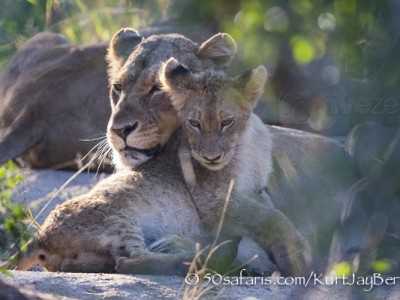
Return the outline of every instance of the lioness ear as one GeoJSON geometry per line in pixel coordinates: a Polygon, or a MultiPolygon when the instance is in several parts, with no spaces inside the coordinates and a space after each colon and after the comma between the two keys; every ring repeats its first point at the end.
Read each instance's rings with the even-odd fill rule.
{"type": "Polygon", "coordinates": [[[109,62],[111,68],[116,69],[120,69],[134,49],[143,39],[136,30],[129,28],[123,28],[118,31],[113,37],[110,43],[108,50],[107,58],[109,62]]]}
{"type": "Polygon", "coordinates": [[[179,63],[176,59],[172,57],[168,61],[163,64],[160,74],[160,81],[162,85],[162,89],[170,95],[171,101],[175,108],[179,111],[184,105],[186,101],[185,91],[189,90],[193,88],[193,76],[189,70],[183,65],[179,63]]]}
{"type": "Polygon", "coordinates": [[[237,49],[236,43],[230,35],[226,33],[218,33],[203,43],[200,47],[198,51],[198,55],[200,58],[207,59],[211,60],[214,64],[221,67],[225,67],[229,65],[233,59],[236,53],[237,49]]]}
{"type": "Polygon", "coordinates": [[[264,88],[267,77],[267,71],[265,67],[261,65],[255,69],[249,72],[242,74],[237,80],[236,84],[239,88],[246,102],[250,104],[253,109],[256,105],[258,100],[264,92],[264,88]]]}

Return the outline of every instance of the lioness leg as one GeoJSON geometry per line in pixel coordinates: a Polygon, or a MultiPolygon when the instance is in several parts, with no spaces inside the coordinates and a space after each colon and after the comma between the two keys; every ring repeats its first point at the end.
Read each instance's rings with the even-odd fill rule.
{"type": "Polygon", "coordinates": [[[237,220],[239,217],[240,221],[232,225],[237,228],[238,224],[248,232],[261,247],[270,253],[274,261],[283,275],[297,275],[305,273],[311,261],[311,249],[308,243],[300,233],[296,229],[283,213],[276,209],[268,207],[251,199],[246,199],[246,201],[237,202],[228,209],[228,219],[237,220]],[[252,212],[248,214],[242,213],[246,211],[252,212]]]}
{"type": "Polygon", "coordinates": [[[118,259],[115,268],[118,273],[129,274],[166,275],[175,275],[184,276],[188,272],[190,263],[194,256],[186,256],[183,254],[170,254],[146,252],[137,253],[137,252],[132,254],[129,258],[122,257],[118,259]]]}
{"type": "MultiPolygon", "coordinates": [[[[189,258],[196,258],[196,265],[198,269],[205,267],[220,274],[226,274],[237,270],[238,267],[243,266],[251,261],[251,256],[238,261],[237,262],[239,244],[241,244],[241,237],[229,237],[225,236],[216,241],[215,248],[211,250],[211,246],[214,240],[214,235],[204,236],[201,241],[197,241],[192,238],[185,237],[174,235],[169,235],[155,242],[148,247],[150,251],[159,253],[180,255],[189,258]]],[[[249,248],[247,244],[244,248],[249,248]]],[[[253,249],[245,249],[250,251],[253,249]]],[[[250,272],[253,270],[251,267],[250,272]]]]}

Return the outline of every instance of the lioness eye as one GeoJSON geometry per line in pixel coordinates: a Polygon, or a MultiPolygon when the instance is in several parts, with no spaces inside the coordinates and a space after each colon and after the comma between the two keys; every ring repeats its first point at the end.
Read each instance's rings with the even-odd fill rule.
{"type": "Polygon", "coordinates": [[[122,85],[120,84],[114,84],[113,87],[113,91],[118,95],[121,93],[122,89],[122,85]]]}
{"type": "Polygon", "coordinates": [[[156,92],[161,90],[159,85],[154,85],[149,92],[149,95],[151,95],[155,93],[156,92]]]}
{"type": "Polygon", "coordinates": [[[197,120],[191,119],[189,119],[188,122],[189,125],[194,128],[199,129],[201,125],[200,124],[197,120]]]}
{"type": "Polygon", "coordinates": [[[227,120],[223,120],[221,123],[221,128],[228,127],[232,125],[233,123],[233,119],[225,119],[227,120]]]}

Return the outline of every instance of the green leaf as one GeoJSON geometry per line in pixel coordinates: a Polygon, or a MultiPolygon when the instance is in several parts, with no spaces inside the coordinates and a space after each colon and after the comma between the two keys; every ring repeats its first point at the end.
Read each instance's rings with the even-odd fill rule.
{"type": "Polygon", "coordinates": [[[15,177],[15,179],[16,183],[17,183],[21,182],[24,178],[23,174],[19,173],[21,174],[17,174],[15,177]]]}
{"type": "Polygon", "coordinates": [[[302,36],[295,36],[291,41],[292,47],[292,51],[293,57],[298,64],[300,65],[304,65],[308,64],[314,59],[315,55],[315,51],[313,43],[307,38],[302,36]]]}
{"type": "Polygon", "coordinates": [[[15,276],[8,270],[4,267],[0,267],[0,273],[10,277],[11,277],[15,276]]]}
{"type": "Polygon", "coordinates": [[[376,260],[373,264],[373,270],[378,273],[389,273],[391,270],[391,264],[389,260],[387,259],[379,259],[381,260],[376,260]]]}
{"type": "Polygon", "coordinates": [[[341,262],[334,265],[333,270],[334,275],[338,276],[339,277],[344,276],[348,276],[351,274],[352,270],[352,269],[349,263],[347,262],[341,262]]]}

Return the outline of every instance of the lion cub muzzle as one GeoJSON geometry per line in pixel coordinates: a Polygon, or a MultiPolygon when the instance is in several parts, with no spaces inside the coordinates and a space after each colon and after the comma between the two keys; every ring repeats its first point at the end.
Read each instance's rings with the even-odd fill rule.
{"type": "Polygon", "coordinates": [[[205,167],[211,170],[219,170],[229,163],[229,155],[226,155],[226,153],[213,154],[209,153],[200,152],[200,154],[195,153],[197,154],[194,155],[199,162],[205,167]]]}

